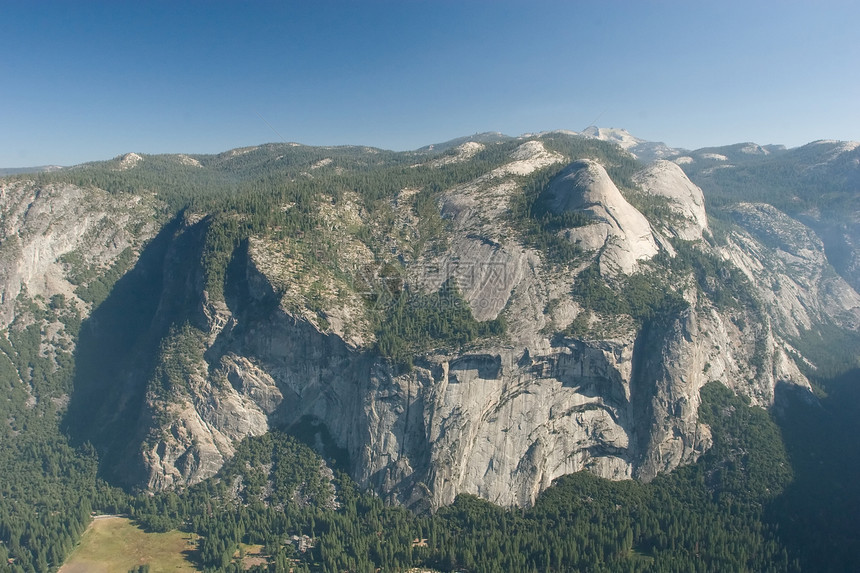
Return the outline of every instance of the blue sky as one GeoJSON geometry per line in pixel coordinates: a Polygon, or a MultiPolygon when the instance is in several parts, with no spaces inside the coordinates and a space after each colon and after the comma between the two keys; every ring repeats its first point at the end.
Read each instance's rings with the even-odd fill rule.
{"type": "Polygon", "coordinates": [[[130,151],[149,153],[214,153],[237,147],[281,140],[316,145],[360,144],[403,150],[482,131],[500,131],[510,135],[554,129],[580,130],[592,123],[623,128],[640,137],[689,148],[749,141],[795,146],[820,138],[860,140],[860,2],[727,2],[404,0],[245,2],[27,2],[0,0],[0,167],[75,163],[108,158],[130,151]]]}

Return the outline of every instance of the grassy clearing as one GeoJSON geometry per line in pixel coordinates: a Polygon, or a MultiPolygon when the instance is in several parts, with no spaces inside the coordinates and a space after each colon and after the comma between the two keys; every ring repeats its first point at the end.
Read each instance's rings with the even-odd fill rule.
{"type": "Polygon", "coordinates": [[[263,545],[255,544],[250,544],[240,543],[240,550],[234,554],[234,562],[237,562],[241,559],[242,568],[247,570],[255,566],[264,566],[269,564],[269,556],[265,554],[265,549],[263,545]]]}
{"type": "Polygon", "coordinates": [[[164,533],[146,533],[132,524],[128,518],[106,516],[96,518],[84,534],[79,545],[60,569],[60,573],[124,573],[140,565],[149,564],[151,573],[193,573],[198,571],[188,559],[189,554],[196,549],[196,544],[190,541],[188,534],[175,531],[164,533]]]}

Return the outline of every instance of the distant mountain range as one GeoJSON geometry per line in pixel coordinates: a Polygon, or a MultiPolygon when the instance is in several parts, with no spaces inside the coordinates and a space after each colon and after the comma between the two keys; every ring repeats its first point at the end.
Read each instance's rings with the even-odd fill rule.
{"type": "Polygon", "coordinates": [[[63,169],[63,166],[51,165],[47,165],[45,166],[26,167],[14,168],[0,168],[0,177],[4,176],[37,173],[50,172],[63,169]]]}

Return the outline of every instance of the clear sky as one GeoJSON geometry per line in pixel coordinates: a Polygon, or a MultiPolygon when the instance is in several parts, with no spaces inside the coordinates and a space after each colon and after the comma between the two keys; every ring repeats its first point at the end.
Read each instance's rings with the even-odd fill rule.
{"type": "Polygon", "coordinates": [[[746,141],[796,146],[820,138],[860,140],[860,1],[781,1],[776,2],[473,0],[313,0],[270,2],[39,1],[0,0],[0,167],[75,163],[108,158],[130,151],[149,153],[214,153],[237,147],[284,140],[314,145],[360,144],[402,150],[484,131],[500,131],[510,135],[556,129],[580,130],[591,124],[623,128],[640,137],[687,149],[746,141]]]}

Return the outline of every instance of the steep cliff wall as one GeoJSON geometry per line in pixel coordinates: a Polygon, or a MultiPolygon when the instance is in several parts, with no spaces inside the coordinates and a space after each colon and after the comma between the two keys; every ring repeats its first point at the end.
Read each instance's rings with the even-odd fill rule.
{"type": "MultiPolygon", "coordinates": [[[[602,242],[569,267],[545,266],[539,254],[517,242],[500,217],[487,217],[480,204],[489,199],[500,211],[517,186],[500,177],[447,192],[439,203],[452,222],[445,252],[431,257],[433,274],[443,267],[449,275],[407,274],[405,279],[426,290],[456,277],[475,317],[487,320],[504,313],[509,325],[505,336],[421,353],[408,372],[377,354],[371,339],[344,338],[337,327],[319,317],[345,316],[334,301],[314,312],[298,309],[290,288],[315,279],[274,266],[267,241],[252,241],[249,248],[236,252],[226,303],[214,302],[198,291],[191,321],[200,347],[186,368],[188,384],[167,394],[150,385],[141,432],[148,432],[141,454],[149,488],[175,487],[210,477],[231,454],[234,441],[278,426],[302,433],[331,455],[345,457],[354,479],[394,501],[434,509],[465,491],[504,505],[527,505],[558,476],[585,468],[604,477],[648,479],[696,459],[710,444],[709,428],[698,423],[699,388],[716,379],[764,406],[772,403],[777,382],[808,384],[790,356],[794,351],[782,336],[802,324],[803,316],[791,317],[764,296],[773,280],[783,280],[792,273],[777,264],[784,251],[739,228],[726,245],[716,250],[700,237],[708,229],[702,213],[701,192],[673,168],[665,176],[650,175],[647,191],[669,197],[678,206],[673,224],[683,238],[698,239],[695,248],[728,266],[733,262],[750,274],[750,295],[765,300],[765,306],[715,302],[707,280],[700,285],[693,269],[673,275],[673,288],[688,306],[646,320],[589,311],[571,293],[584,269],[607,254],[602,242]],[[751,248],[761,265],[751,272],[751,248]],[[571,329],[577,319],[586,324],[585,330],[571,329]],[[675,186],[660,189],[661,176],[675,186]]],[[[660,260],[648,261],[667,243],[627,201],[628,217],[612,217],[619,238],[649,233],[647,257],[617,237],[606,241],[641,273],[668,273],[676,252],[663,250],[660,260]]],[[[845,296],[840,303],[821,301],[815,288],[834,289],[820,245],[791,240],[792,249],[809,249],[803,280],[809,283],[795,293],[797,304],[820,308],[814,317],[856,317],[857,310],[845,296]]],[[[600,193],[587,208],[612,214],[600,193]]],[[[606,178],[600,166],[583,167],[606,178]]],[[[555,190],[570,176],[564,171],[555,190]]]]}
{"type": "MultiPolygon", "coordinates": [[[[611,167],[593,158],[569,158],[539,137],[494,151],[493,144],[465,146],[450,156],[429,161],[428,170],[455,167],[470,176],[434,192],[407,186],[370,199],[353,189],[296,196],[273,209],[289,215],[301,206],[303,229],[287,235],[274,224],[243,236],[219,235],[248,222],[250,215],[187,211],[158,229],[155,197],[33,182],[3,182],[0,254],[0,320],[7,326],[16,315],[16,300],[41,300],[62,294],[80,308],[84,323],[77,341],[75,390],[66,415],[71,434],[98,446],[108,475],[123,484],[153,489],[180,488],[212,476],[233,455],[236,441],[277,428],[289,429],[346,466],[357,482],[392,501],[432,510],[452,501],[458,493],[471,493],[503,505],[528,505],[559,476],[584,469],[605,477],[648,479],[698,458],[711,444],[709,429],[698,422],[699,389],[717,380],[762,406],[772,405],[776,384],[809,385],[797,364],[816,367],[797,345],[809,332],[832,327],[854,332],[860,324],[860,295],[831,268],[821,239],[803,223],[764,203],[727,205],[720,233],[708,223],[703,194],[675,164],[661,161],[614,182],[611,167]],[[380,340],[387,320],[414,321],[419,314],[430,322],[452,315],[475,331],[466,336],[400,342],[410,352],[408,364],[384,352],[380,340]],[[515,216],[532,181],[546,172],[549,183],[537,191],[555,225],[541,228],[543,240],[570,247],[567,258],[546,257],[515,216]],[[224,261],[211,263],[215,243],[224,261]],[[455,294],[434,297],[444,287],[455,294]],[[496,330],[478,329],[493,320],[496,330]]],[[[315,156],[307,174],[340,168],[315,156]]],[[[46,327],[45,353],[60,328],[46,327]]]]}
{"type": "Polygon", "coordinates": [[[23,290],[27,296],[47,298],[59,294],[77,302],[85,316],[90,311],[93,300],[81,300],[77,287],[86,287],[91,282],[102,278],[117,261],[126,249],[130,249],[124,268],[118,269],[117,278],[131,266],[141,245],[158,231],[154,214],[156,202],[152,195],[122,196],[112,195],[96,189],[84,189],[74,185],[61,183],[42,185],[30,180],[0,181],[0,305],[0,327],[8,326],[15,314],[15,300],[23,290]]]}

